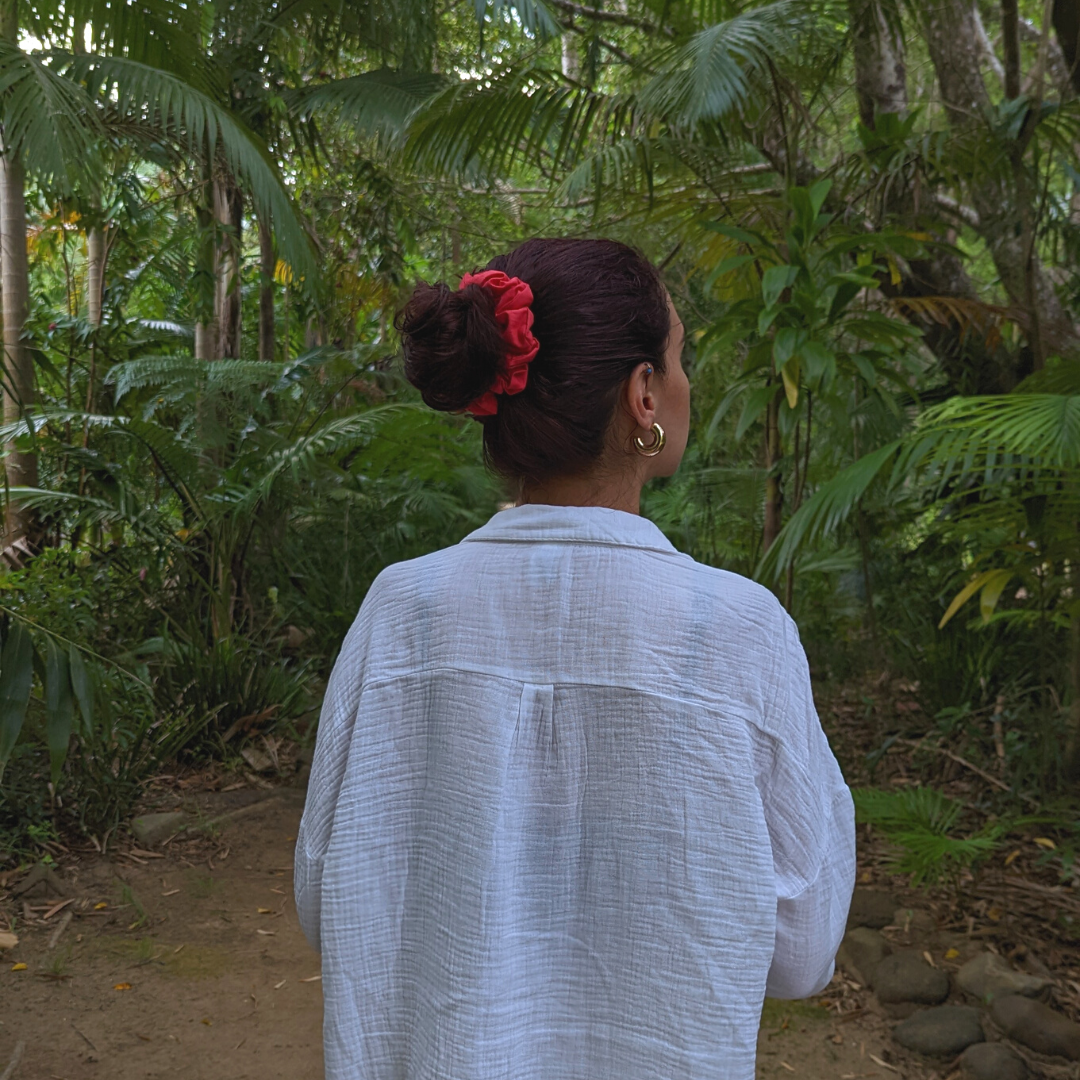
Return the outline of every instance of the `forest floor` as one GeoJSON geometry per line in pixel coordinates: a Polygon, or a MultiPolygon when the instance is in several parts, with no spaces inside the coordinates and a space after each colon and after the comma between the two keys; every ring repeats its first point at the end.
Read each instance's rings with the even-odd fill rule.
{"type": "MultiPolygon", "coordinates": [[[[148,792],[147,809],[186,811],[199,826],[149,849],[125,835],[110,842],[104,855],[90,847],[52,845],[53,868],[34,882],[26,867],[0,874],[0,929],[14,922],[20,941],[0,961],[0,1076],[7,1080],[115,1080],[166,1077],[188,1080],[317,1080],[322,1077],[320,963],[299,928],[292,897],[293,848],[305,796],[295,776],[275,786],[251,773],[239,784],[235,775],[212,769],[182,777],[165,777],[148,792]]],[[[999,869],[989,868],[964,890],[913,890],[888,872],[886,851],[860,829],[860,887],[895,897],[897,914],[880,932],[894,949],[913,949],[939,969],[954,972],[970,957],[988,948],[1028,971],[1045,972],[1055,980],[1053,1004],[1059,1013],[1080,1019],[1080,941],[1068,921],[1080,912],[1077,890],[1057,883],[1037,862],[1038,846],[999,869]]],[[[848,972],[839,972],[823,996],[803,1002],[766,1001],[759,1040],[758,1077],[801,1077],[807,1080],[921,1080],[960,1076],[954,1056],[932,1060],[906,1051],[890,1035],[897,1018],[848,972]]],[[[842,699],[822,713],[842,761],[848,737],[862,739],[862,699],[848,710],[842,699]]],[[[1079,1065],[1022,1051],[1035,1076],[1077,1078],[1079,1065]]],[[[904,775],[904,759],[897,757],[883,781],[904,775]]],[[[989,1038],[1001,1036],[986,1020],[989,1038]]],[[[954,987],[949,1002],[963,1000],[954,987]]]]}

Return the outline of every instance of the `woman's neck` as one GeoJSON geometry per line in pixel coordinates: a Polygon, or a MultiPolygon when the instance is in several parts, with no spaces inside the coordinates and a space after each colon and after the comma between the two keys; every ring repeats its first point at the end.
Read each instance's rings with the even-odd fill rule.
{"type": "Polygon", "coordinates": [[[610,477],[601,478],[593,474],[579,476],[557,478],[542,484],[524,486],[517,505],[534,504],[577,506],[595,506],[615,509],[635,514],[640,514],[641,479],[636,476],[610,477]]]}

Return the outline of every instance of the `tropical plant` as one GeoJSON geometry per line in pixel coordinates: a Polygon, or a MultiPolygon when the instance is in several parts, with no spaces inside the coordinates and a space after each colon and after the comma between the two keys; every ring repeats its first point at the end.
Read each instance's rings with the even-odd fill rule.
{"type": "Polygon", "coordinates": [[[935,788],[914,787],[894,792],[870,788],[853,789],[857,822],[869,824],[880,830],[896,847],[891,864],[896,873],[909,874],[913,884],[934,882],[944,878],[955,878],[992,854],[1006,829],[1000,822],[988,825],[968,836],[955,835],[964,807],[935,788]]]}

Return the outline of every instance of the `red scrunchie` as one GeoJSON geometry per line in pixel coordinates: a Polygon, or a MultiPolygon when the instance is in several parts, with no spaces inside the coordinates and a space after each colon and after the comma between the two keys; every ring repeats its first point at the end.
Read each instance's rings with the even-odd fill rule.
{"type": "Polygon", "coordinates": [[[537,355],[539,344],[531,331],[534,316],[530,306],[534,296],[529,285],[516,277],[509,277],[501,271],[489,270],[463,276],[459,289],[471,284],[479,285],[492,292],[496,298],[495,317],[500,327],[505,347],[505,363],[488,391],[466,406],[466,410],[475,417],[495,415],[497,411],[497,394],[518,394],[526,387],[529,362],[537,355]]]}

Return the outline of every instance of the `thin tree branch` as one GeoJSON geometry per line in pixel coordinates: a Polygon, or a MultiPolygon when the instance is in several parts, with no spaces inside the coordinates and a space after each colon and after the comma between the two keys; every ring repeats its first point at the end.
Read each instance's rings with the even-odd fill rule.
{"type": "Polygon", "coordinates": [[[930,200],[941,209],[957,218],[962,222],[975,229],[980,228],[980,218],[978,213],[973,209],[942,193],[933,193],[930,200]]]}
{"type": "Polygon", "coordinates": [[[675,35],[671,29],[653,24],[647,21],[620,12],[604,10],[575,3],[570,0],[551,0],[551,5],[570,14],[602,22],[606,22],[636,28],[652,34],[661,34],[672,39],[675,35]]]}
{"type": "Polygon", "coordinates": [[[1011,100],[1020,96],[1020,57],[1018,0],[1002,0],[1001,7],[1004,60],[1004,88],[1006,98],[1011,100]]]}

